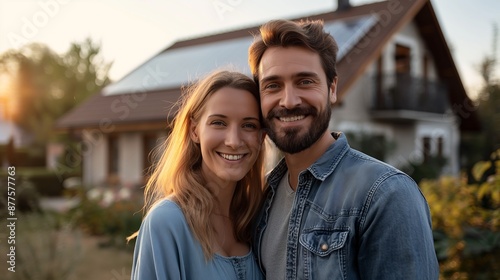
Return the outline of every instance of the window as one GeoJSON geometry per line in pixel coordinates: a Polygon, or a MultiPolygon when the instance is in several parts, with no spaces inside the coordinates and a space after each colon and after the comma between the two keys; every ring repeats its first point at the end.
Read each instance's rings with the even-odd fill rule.
{"type": "Polygon", "coordinates": [[[408,75],[410,74],[411,64],[410,48],[402,45],[396,44],[395,59],[396,73],[397,75],[401,75],[403,74],[408,75]]]}
{"type": "Polygon", "coordinates": [[[438,152],[437,156],[441,158],[445,157],[444,156],[444,151],[443,153],[444,147],[444,139],[443,137],[439,137],[437,140],[437,154],[438,152]]]}
{"type": "Polygon", "coordinates": [[[437,159],[435,158],[442,159],[444,158],[444,138],[441,136],[436,138],[432,138],[428,136],[422,138],[422,149],[423,163],[430,163],[430,160],[437,159]]]}
{"type": "Polygon", "coordinates": [[[119,168],[119,150],[118,139],[118,135],[109,135],[108,138],[108,173],[109,175],[114,174],[118,174],[119,168]]]}
{"type": "Polygon", "coordinates": [[[429,137],[423,137],[423,161],[424,163],[428,163],[431,157],[431,138],[429,137]]]}

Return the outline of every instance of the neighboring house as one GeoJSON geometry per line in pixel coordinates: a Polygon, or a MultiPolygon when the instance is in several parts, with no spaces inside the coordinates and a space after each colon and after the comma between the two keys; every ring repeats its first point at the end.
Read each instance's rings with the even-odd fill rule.
{"type": "Polygon", "coordinates": [[[14,151],[16,148],[25,147],[32,143],[33,139],[33,136],[17,125],[10,119],[9,112],[7,104],[8,104],[6,96],[0,96],[0,146],[2,151],[0,153],[0,164],[3,168],[11,165],[16,164],[14,151]]]}
{"type": "Polygon", "coordinates": [[[14,147],[21,147],[29,145],[31,142],[33,137],[9,119],[8,109],[7,105],[6,98],[0,98],[0,145],[8,145],[9,141],[12,139],[14,147]]]}
{"type": "MultiPolygon", "coordinates": [[[[339,44],[338,67],[339,78],[338,91],[338,102],[334,108],[330,126],[332,130],[373,135],[378,139],[384,139],[394,144],[394,151],[383,156],[385,161],[399,167],[415,159],[425,160],[432,155],[442,155],[449,160],[444,172],[457,175],[459,168],[459,143],[461,131],[474,130],[478,128],[477,118],[462,83],[430,1],[426,0],[378,2],[351,8],[348,1],[339,1],[340,10],[318,15],[312,15],[307,18],[324,20],[326,29],[333,35],[339,44]]],[[[259,26],[177,42],[150,59],[119,81],[106,87],[87,101],[58,120],[57,127],[81,137],[82,145],[84,183],[97,184],[116,176],[124,183],[142,184],[147,169],[151,163],[148,157],[153,147],[168,134],[167,120],[171,120],[175,114],[175,104],[181,93],[181,88],[213,69],[227,66],[250,75],[247,60],[247,50],[258,30],[259,26]]]]}

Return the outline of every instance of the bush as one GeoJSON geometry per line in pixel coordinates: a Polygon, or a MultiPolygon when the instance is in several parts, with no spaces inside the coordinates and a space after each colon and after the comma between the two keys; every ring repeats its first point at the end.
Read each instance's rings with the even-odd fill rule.
{"type": "MultiPolygon", "coordinates": [[[[39,212],[41,211],[40,202],[40,196],[34,187],[32,183],[28,180],[16,180],[13,193],[14,193],[14,196],[9,196],[15,199],[13,202],[15,203],[15,211],[20,213],[39,212]]],[[[0,189],[5,190],[0,197],[0,217],[3,218],[8,216],[7,209],[8,211],[8,184],[7,180],[3,181],[3,179],[0,183],[0,189]]],[[[1,176],[1,178],[7,178],[1,176]]]]}
{"type": "Polygon", "coordinates": [[[500,271],[497,263],[500,250],[500,149],[492,157],[492,161],[479,162],[475,164],[472,172],[477,183],[469,184],[466,175],[460,178],[442,177],[436,180],[422,180],[420,186],[429,203],[432,216],[436,251],[441,264],[441,278],[446,279],[500,279],[500,271]],[[478,180],[494,165],[494,173],[483,181],[478,180]]]}
{"type": "MultiPolygon", "coordinates": [[[[80,192],[81,202],[77,207],[71,210],[68,214],[80,227],[85,232],[92,235],[107,237],[108,241],[103,245],[121,246],[126,247],[126,238],[139,229],[142,219],[142,212],[140,211],[142,206],[142,197],[135,195],[129,196],[124,198],[119,196],[109,199],[111,193],[116,193],[128,188],[118,188],[106,187],[104,188],[93,188],[88,191],[84,189],[80,192]]],[[[134,246],[128,246],[130,249],[134,246]]]]}
{"type": "Polygon", "coordinates": [[[347,132],[345,133],[351,147],[358,150],[379,160],[384,161],[389,154],[395,149],[396,145],[395,141],[390,141],[382,134],[371,134],[363,132],[347,132]]]}
{"type": "Polygon", "coordinates": [[[441,173],[442,169],[446,165],[447,159],[443,157],[439,156],[430,156],[425,162],[417,163],[410,162],[408,165],[402,167],[401,170],[406,173],[410,176],[418,183],[423,179],[437,179],[441,173]]]}
{"type": "Polygon", "coordinates": [[[0,145],[0,161],[6,160],[10,157],[13,162],[10,162],[9,165],[20,167],[43,167],[46,163],[45,152],[42,148],[32,147],[25,147],[12,149],[12,151],[9,151],[9,145],[0,145]],[[7,154],[11,152],[10,156],[7,154]]]}
{"type": "MultiPolygon", "coordinates": [[[[42,168],[16,168],[16,187],[22,184],[25,182],[29,182],[40,196],[47,196],[51,197],[63,195],[64,188],[63,183],[64,180],[69,177],[78,176],[78,174],[64,174],[64,176],[59,176],[55,171],[42,168]]],[[[0,177],[5,178],[7,177],[6,169],[1,171],[0,172],[0,177]]]]}

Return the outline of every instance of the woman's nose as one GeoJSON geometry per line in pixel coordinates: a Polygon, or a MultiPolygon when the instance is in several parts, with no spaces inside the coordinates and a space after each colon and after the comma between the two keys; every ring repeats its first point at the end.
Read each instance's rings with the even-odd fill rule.
{"type": "Polygon", "coordinates": [[[226,133],[225,145],[234,149],[236,149],[242,146],[243,144],[242,138],[241,136],[241,132],[239,128],[240,127],[230,127],[228,130],[227,135],[226,133]]]}

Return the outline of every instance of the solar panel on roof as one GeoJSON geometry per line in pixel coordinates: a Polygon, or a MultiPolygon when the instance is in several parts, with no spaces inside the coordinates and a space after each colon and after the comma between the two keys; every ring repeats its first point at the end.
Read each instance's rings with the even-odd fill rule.
{"type": "Polygon", "coordinates": [[[329,23],[325,23],[325,30],[329,32],[335,39],[339,47],[339,51],[337,57],[337,61],[340,61],[344,56],[347,53],[351,50],[353,46],[359,42],[376,23],[377,23],[378,19],[376,15],[371,15],[343,21],[337,21],[329,23]]]}
{"type": "Polygon", "coordinates": [[[208,73],[215,68],[226,67],[249,74],[247,59],[248,48],[254,38],[250,36],[242,38],[186,47],[172,50],[168,50],[154,57],[139,67],[121,80],[109,86],[104,89],[104,95],[110,95],[128,92],[135,92],[148,91],[178,87],[189,83],[208,73]]]}
{"type": "MultiPolygon", "coordinates": [[[[254,38],[250,35],[246,37],[179,48],[165,51],[150,59],[119,81],[112,84],[103,89],[104,95],[113,95],[125,93],[137,93],[174,88],[189,84],[204,75],[217,68],[229,68],[250,75],[248,64],[248,49],[254,38]]],[[[338,61],[360,40],[377,21],[376,15],[372,15],[346,20],[339,20],[325,24],[325,29],[334,36],[339,46],[338,61]]]]}

